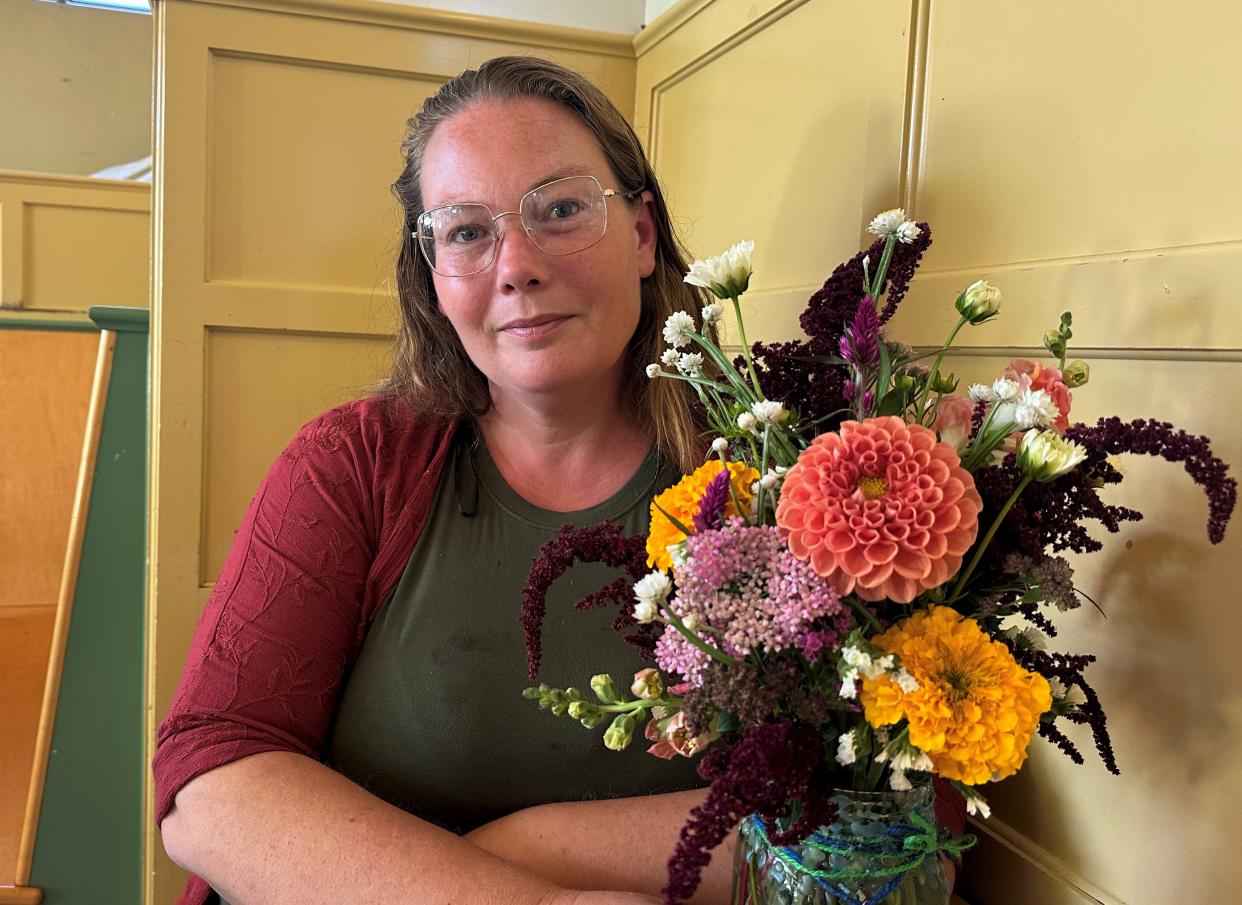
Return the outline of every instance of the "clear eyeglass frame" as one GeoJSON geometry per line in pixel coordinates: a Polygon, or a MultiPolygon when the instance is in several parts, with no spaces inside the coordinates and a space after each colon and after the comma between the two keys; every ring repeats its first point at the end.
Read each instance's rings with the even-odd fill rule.
{"type": "Polygon", "coordinates": [[[519,218],[523,232],[537,249],[551,256],[564,256],[584,251],[600,242],[606,233],[608,222],[607,199],[619,196],[631,201],[640,196],[641,191],[627,192],[603,188],[595,176],[579,175],[558,178],[533,188],[522,196],[517,210],[492,213],[489,206],[480,202],[465,202],[443,205],[424,212],[417,217],[415,228],[410,234],[417,244],[424,259],[434,272],[444,277],[466,277],[485,271],[494,263],[498,246],[502,237],[498,222],[503,217],[515,215],[519,218]],[[580,181],[592,183],[598,196],[598,208],[602,213],[597,234],[591,231],[586,234],[587,241],[568,250],[552,251],[540,243],[540,231],[528,222],[526,213],[528,202],[556,186],[580,181]],[[468,206],[479,207],[485,214],[483,218],[490,222],[491,242],[486,255],[482,262],[470,270],[462,272],[447,272],[437,266],[435,252],[428,249],[429,243],[434,250],[435,238],[431,231],[431,223],[444,212],[468,206]]]}

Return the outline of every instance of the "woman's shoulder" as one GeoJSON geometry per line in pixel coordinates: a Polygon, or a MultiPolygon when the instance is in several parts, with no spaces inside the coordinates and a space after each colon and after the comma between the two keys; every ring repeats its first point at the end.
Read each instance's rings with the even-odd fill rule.
{"type": "Polygon", "coordinates": [[[371,395],[340,404],[321,413],[304,424],[281,456],[285,459],[300,459],[305,457],[349,459],[356,464],[366,462],[374,465],[410,459],[430,459],[455,430],[458,422],[455,418],[421,412],[400,398],[371,395]]]}

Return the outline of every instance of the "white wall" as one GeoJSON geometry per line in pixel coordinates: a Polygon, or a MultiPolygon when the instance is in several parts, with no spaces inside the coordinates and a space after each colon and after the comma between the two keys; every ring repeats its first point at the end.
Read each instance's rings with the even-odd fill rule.
{"type": "Polygon", "coordinates": [[[644,25],[649,24],[664,12],[676,4],[679,0],[645,0],[645,9],[643,21],[644,25]]]}

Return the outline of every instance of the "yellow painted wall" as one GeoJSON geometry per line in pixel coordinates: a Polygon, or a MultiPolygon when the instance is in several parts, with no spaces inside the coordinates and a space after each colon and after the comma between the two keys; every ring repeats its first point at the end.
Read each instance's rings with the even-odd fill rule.
{"type": "MultiPolygon", "coordinates": [[[[627,112],[633,110],[634,58],[628,37],[437,12],[364,0],[264,2],[163,0],[156,5],[157,141],[154,190],[154,259],[151,573],[150,735],[169,705],[197,619],[250,497],[266,469],[302,423],[331,405],[362,395],[387,369],[395,311],[389,289],[402,217],[388,190],[400,167],[399,146],[406,120],[448,78],[491,57],[514,51],[550,57],[586,72],[627,112]]],[[[171,903],[184,881],[153,835],[148,840],[148,903],[171,903]]]]}
{"type": "Polygon", "coordinates": [[[39,0],[2,0],[0,8],[0,169],[84,175],[150,154],[152,23],[148,15],[60,5],[39,0]]]}
{"type": "MultiPolygon", "coordinates": [[[[637,37],[636,116],[695,253],[715,253],[739,237],[757,240],[750,320],[761,339],[792,338],[799,309],[836,263],[856,251],[872,213],[899,204],[932,224],[936,239],[892,332],[919,345],[940,344],[955,317],[951,300],[968,281],[986,276],[1006,292],[1002,318],[966,333],[953,365],[967,381],[992,374],[1013,355],[1038,355],[1040,335],[1073,308],[1076,353],[1094,367],[1091,384],[1075,393],[1075,419],[1154,416],[1213,438],[1218,454],[1242,468],[1242,431],[1236,418],[1242,342],[1235,299],[1242,277],[1242,128],[1242,81],[1236,77],[1242,10],[1223,0],[1018,4],[965,0],[683,0],[637,37]]],[[[1242,780],[1242,687],[1233,646],[1242,634],[1233,570],[1242,553],[1242,525],[1218,548],[1206,544],[1204,498],[1180,469],[1161,460],[1122,459],[1128,485],[1108,494],[1109,501],[1142,508],[1147,519],[1108,539],[1104,553],[1075,560],[1079,584],[1104,606],[1108,619],[1087,608],[1061,620],[1060,648],[1099,654],[1092,678],[1105,702],[1123,776],[1112,778],[1094,758],[1089,734],[1075,735],[1089,762],[1078,768],[1040,741],[1024,773],[990,790],[996,809],[965,885],[971,905],[1150,905],[1242,901],[1242,876],[1233,853],[1242,825],[1234,799],[1242,780]]]]}

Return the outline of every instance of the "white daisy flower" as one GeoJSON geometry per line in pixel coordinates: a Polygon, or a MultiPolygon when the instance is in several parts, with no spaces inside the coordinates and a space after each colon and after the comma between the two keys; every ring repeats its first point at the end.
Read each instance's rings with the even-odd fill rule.
{"type": "Polygon", "coordinates": [[[646,376],[649,378],[655,378],[662,372],[661,365],[653,363],[646,366],[646,376]]]}
{"type": "Polygon", "coordinates": [[[971,401],[976,404],[993,402],[996,398],[992,388],[986,385],[977,383],[970,386],[968,390],[968,395],[971,401]]]}
{"type": "Polygon", "coordinates": [[[752,272],[753,241],[746,240],[735,244],[723,254],[703,260],[695,260],[684,278],[684,282],[708,289],[721,299],[734,298],[746,291],[752,272]]]}
{"type": "Polygon", "coordinates": [[[720,318],[723,312],[723,306],[718,303],[710,303],[702,308],[701,314],[703,322],[706,324],[714,323],[720,318]]]}
{"type": "Polygon", "coordinates": [[[661,364],[668,368],[675,368],[680,358],[680,353],[675,349],[670,348],[664,351],[660,360],[661,364]]]}
{"type": "Polygon", "coordinates": [[[677,365],[677,369],[683,374],[693,377],[700,377],[703,373],[703,355],[699,353],[685,353],[680,356],[677,365]]]}
{"type": "Polygon", "coordinates": [[[660,571],[653,571],[634,584],[633,589],[635,596],[639,601],[646,601],[654,603],[662,603],[667,599],[672,589],[672,583],[667,575],[660,571]]]}
{"type": "Polygon", "coordinates": [[[725,438],[721,437],[717,437],[712,443],[712,449],[717,453],[722,453],[728,450],[729,444],[725,438]]]}
{"type": "Polygon", "coordinates": [[[992,392],[996,400],[1002,402],[1011,402],[1017,399],[1021,390],[1019,382],[1002,377],[993,382],[992,388],[992,392]]]}
{"type": "Polygon", "coordinates": [[[1060,415],[1059,409],[1056,404],[1044,390],[1031,390],[1027,389],[1020,394],[1016,402],[1014,419],[1019,430],[1050,427],[1060,415]]]}
{"type": "Polygon", "coordinates": [[[785,408],[781,402],[769,400],[755,402],[751,407],[751,411],[757,421],[761,424],[768,424],[775,425],[780,423],[785,415],[785,408]]]}
{"type": "Polygon", "coordinates": [[[898,208],[884,211],[873,218],[868,227],[868,232],[879,237],[886,237],[891,234],[895,234],[906,220],[904,209],[898,208]]]}
{"type": "Polygon", "coordinates": [[[906,220],[900,224],[894,232],[897,240],[905,244],[912,244],[922,232],[913,220],[906,220]]]}
{"type": "Polygon", "coordinates": [[[633,614],[635,621],[641,624],[647,624],[653,622],[658,614],[658,610],[656,604],[648,600],[641,600],[633,606],[633,614]]]}
{"type": "Polygon", "coordinates": [[[668,344],[675,348],[681,348],[691,342],[691,335],[694,331],[695,325],[692,316],[683,310],[672,313],[667,319],[663,331],[663,337],[668,344]]]}
{"type": "Polygon", "coordinates": [[[1018,463],[1024,472],[1040,482],[1051,481],[1069,472],[1086,459],[1086,450],[1076,442],[1064,439],[1053,430],[1040,431],[1033,429],[1027,431],[1021,440],[1017,454],[1018,463]]]}
{"type": "Polygon", "coordinates": [[[737,416],[737,424],[739,428],[744,431],[754,431],[756,424],[756,417],[750,412],[743,412],[737,416]]]}

